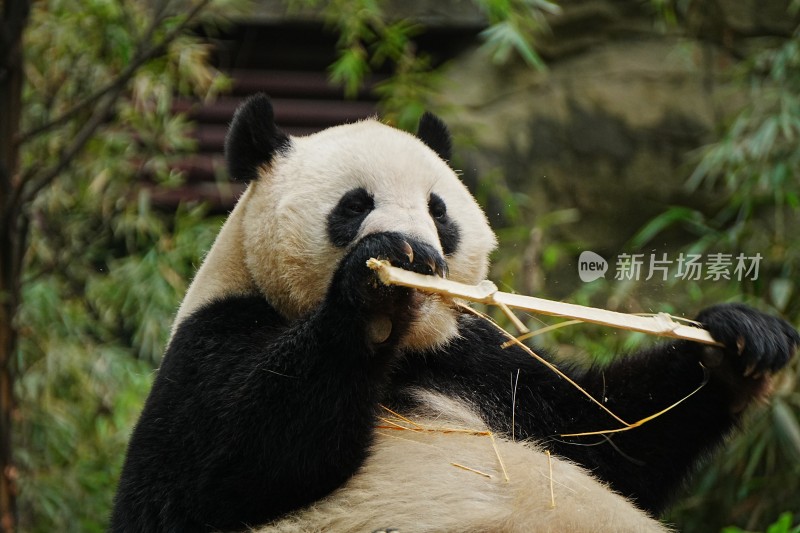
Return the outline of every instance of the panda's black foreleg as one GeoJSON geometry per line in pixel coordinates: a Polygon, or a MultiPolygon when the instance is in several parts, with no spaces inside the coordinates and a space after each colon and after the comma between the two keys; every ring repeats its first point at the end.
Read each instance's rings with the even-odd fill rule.
{"type": "Polygon", "coordinates": [[[209,303],[185,320],[175,333],[129,445],[112,516],[112,532],[233,530],[263,523],[319,499],[345,482],[360,467],[370,446],[376,408],[382,397],[397,343],[413,318],[417,297],[408,289],[382,287],[365,263],[369,257],[383,257],[404,268],[427,272],[442,268],[429,249],[392,233],[363,238],[340,263],[323,303],[308,317],[288,324],[262,296],[233,296],[209,303]]]}
{"type": "Polygon", "coordinates": [[[619,359],[606,367],[570,372],[575,380],[611,411],[628,424],[634,425],[676,403],[681,402],[664,414],[630,429],[573,390],[561,392],[561,399],[551,398],[552,409],[560,414],[553,417],[552,434],[542,442],[551,449],[587,467],[597,476],[653,514],[660,513],[700,459],[715,449],[737,424],[744,408],[765,393],[769,386],[770,374],[784,367],[800,343],[798,333],[786,322],[740,305],[722,305],[706,309],[698,318],[714,337],[725,345],[725,349],[713,349],[688,341],[677,341],[619,359]],[[571,437],[561,435],[609,430],[605,434],[571,437]]]}
{"type": "MultiPolygon", "coordinates": [[[[621,492],[635,499],[639,505],[655,514],[660,513],[700,459],[715,449],[738,423],[745,408],[768,392],[772,374],[786,365],[800,344],[800,337],[795,329],[784,321],[739,304],[713,306],[699,314],[698,319],[725,348],[711,348],[688,341],[673,342],[618,361],[608,367],[586,373],[581,380],[609,408],[629,423],[635,423],[691,395],[670,411],[633,429],[600,437],[584,437],[563,439],[571,445],[559,445],[560,452],[583,463],[621,492]],[[592,440],[599,445],[583,448],[574,444],[590,444],[592,440]],[[701,389],[692,394],[705,381],[701,389]]],[[[590,430],[577,427],[586,423],[586,417],[579,417],[580,423],[570,424],[575,432],[590,430]]]]}
{"type": "MultiPolygon", "coordinates": [[[[492,325],[470,316],[461,317],[459,336],[445,348],[431,353],[409,353],[395,375],[397,389],[424,388],[464,399],[477,408],[491,429],[517,439],[533,439],[548,450],[579,463],[650,513],[659,514],[702,456],[714,449],[736,425],[743,408],[766,390],[770,374],[784,366],[800,342],[797,332],[785,322],[743,306],[727,305],[710,308],[698,317],[716,338],[728,347],[720,352],[686,341],[672,342],[632,356],[622,357],[608,366],[586,370],[562,365],[560,369],[627,424],[633,424],[660,411],[686,397],[708,379],[703,387],[668,412],[631,430],[522,349],[500,347],[508,339],[492,325]],[[605,431],[602,435],[571,436],[567,434],[605,431]]],[[[415,401],[400,395],[395,400],[399,409],[415,401]]],[[[548,359],[547,353],[537,349],[538,354],[548,359]]]]}

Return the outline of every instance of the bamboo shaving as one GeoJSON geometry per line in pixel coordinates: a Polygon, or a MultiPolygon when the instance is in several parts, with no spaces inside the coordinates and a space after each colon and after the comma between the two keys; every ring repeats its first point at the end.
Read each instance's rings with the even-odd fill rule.
{"type": "Polygon", "coordinates": [[[496,455],[502,470],[505,482],[509,482],[510,480],[504,462],[497,446],[495,438],[493,433],[489,432],[489,436],[496,455]]]}
{"type": "Polygon", "coordinates": [[[386,426],[377,426],[378,429],[397,429],[401,430],[422,431],[426,429],[417,427],[413,428],[410,428],[402,425],[384,417],[379,417],[379,419],[385,423],[390,425],[392,427],[386,426]]]}
{"type": "MultiPolygon", "coordinates": [[[[446,434],[458,433],[479,436],[489,436],[492,446],[503,473],[505,481],[509,482],[509,477],[503,460],[496,443],[494,435],[491,431],[459,428],[439,427],[425,427],[395,412],[386,406],[380,405],[381,408],[397,418],[393,420],[386,417],[380,417],[378,419],[389,425],[378,425],[375,429],[420,432],[432,432],[446,434]],[[411,427],[403,425],[401,422],[409,423],[411,427]]],[[[460,464],[451,462],[451,465],[491,478],[493,476],[460,464]]]]}
{"type": "Polygon", "coordinates": [[[417,432],[426,432],[448,434],[464,434],[478,436],[491,436],[493,432],[487,431],[463,429],[443,428],[412,428],[403,426],[394,422],[389,421],[385,419],[381,419],[390,424],[389,426],[379,425],[375,429],[408,431],[417,432]]]}
{"type": "Polygon", "coordinates": [[[551,500],[551,508],[556,508],[554,493],[553,475],[552,460],[551,454],[549,450],[544,450],[547,456],[549,469],[550,492],[551,500]]]}
{"type": "Polygon", "coordinates": [[[519,319],[507,305],[503,303],[499,303],[498,306],[514,325],[519,332],[523,334],[528,334],[529,330],[525,324],[519,319]]]}
{"type": "Polygon", "coordinates": [[[483,472],[476,469],[471,468],[461,464],[453,462],[449,463],[455,467],[474,473],[490,479],[493,477],[491,475],[483,472]]]}
{"type": "MultiPolygon", "coordinates": [[[[536,336],[540,335],[565,327],[585,323],[581,320],[571,320],[547,326],[533,331],[530,331],[514,338],[519,341],[523,341],[536,336]]],[[[507,341],[500,346],[505,349],[514,344],[514,341],[507,341]]]]}
{"type": "Polygon", "coordinates": [[[420,425],[405,417],[399,414],[387,407],[383,405],[379,406],[392,415],[403,421],[421,429],[420,425]]]}
{"type": "Polygon", "coordinates": [[[690,398],[702,389],[708,382],[710,376],[705,367],[700,362],[700,366],[704,369],[704,379],[698,387],[687,395],[671,405],[660,411],[631,424],[627,427],[607,430],[602,430],[571,434],[561,434],[560,437],[570,437],[583,436],[602,435],[621,432],[636,428],[668,412],[690,398]]]}
{"type": "Polygon", "coordinates": [[[491,305],[510,307],[548,315],[577,319],[587,322],[656,335],[693,341],[705,344],[721,346],[707,331],[701,328],[681,324],[666,313],[660,313],[654,317],[629,314],[562,302],[503,292],[499,291],[491,281],[485,280],[477,285],[468,285],[434,276],[424,275],[391,266],[388,262],[372,258],[367,261],[367,266],[377,272],[382,282],[386,284],[402,285],[424,291],[491,305]]]}

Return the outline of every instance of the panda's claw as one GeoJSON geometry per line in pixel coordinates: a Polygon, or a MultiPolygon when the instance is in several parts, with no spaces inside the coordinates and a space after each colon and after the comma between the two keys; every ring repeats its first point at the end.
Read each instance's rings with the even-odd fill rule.
{"type": "Polygon", "coordinates": [[[743,337],[739,336],[736,340],[736,346],[738,354],[741,355],[744,353],[745,349],[745,341],[743,337]]]}
{"type": "Polygon", "coordinates": [[[367,336],[373,343],[398,340],[407,329],[423,299],[415,297],[412,289],[381,284],[374,272],[365,265],[370,257],[387,260],[394,266],[422,274],[431,275],[446,268],[445,260],[434,246],[400,233],[385,232],[367,235],[359,241],[341,261],[332,279],[326,301],[326,308],[332,311],[324,316],[341,317],[343,308],[347,310],[344,315],[355,318],[354,323],[365,325],[367,336]],[[391,323],[391,329],[383,326],[391,323]]]}
{"type": "Polygon", "coordinates": [[[424,263],[429,267],[431,275],[436,275],[438,269],[436,263],[431,259],[429,259],[424,263]]]}
{"type": "Polygon", "coordinates": [[[446,263],[437,250],[431,246],[423,242],[412,240],[403,240],[401,245],[402,249],[393,260],[390,253],[390,263],[394,266],[407,270],[425,275],[440,275],[446,268],[446,263]]]}
{"type": "Polygon", "coordinates": [[[406,241],[404,241],[403,244],[404,247],[403,251],[406,255],[408,258],[408,262],[409,264],[413,264],[414,260],[414,251],[410,244],[406,241]]]}

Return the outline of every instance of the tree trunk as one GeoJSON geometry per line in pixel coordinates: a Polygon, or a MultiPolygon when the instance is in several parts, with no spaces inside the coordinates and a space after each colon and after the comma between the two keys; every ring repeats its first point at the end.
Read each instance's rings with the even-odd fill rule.
{"type": "Polygon", "coordinates": [[[0,0],[3,15],[0,21],[0,533],[10,533],[16,529],[16,470],[13,463],[12,428],[14,406],[15,355],[17,348],[17,334],[15,318],[20,299],[22,257],[28,228],[22,222],[20,206],[16,194],[20,185],[18,178],[18,146],[16,140],[20,122],[23,80],[22,34],[29,15],[29,0],[0,0]]]}

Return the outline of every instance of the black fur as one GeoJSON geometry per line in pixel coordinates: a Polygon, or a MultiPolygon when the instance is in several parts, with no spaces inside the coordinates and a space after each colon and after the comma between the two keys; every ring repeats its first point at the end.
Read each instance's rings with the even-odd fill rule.
{"type": "Polygon", "coordinates": [[[437,116],[429,112],[425,112],[421,118],[418,128],[417,137],[438,154],[443,161],[450,162],[452,155],[452,142],[449,130],[444,122],[437,116]]]}
{"type": "Polygon", "coordinates": [[[291,143],[290,138],[275,125],[273,108],[269,99],[265,94],[258,94],[249,98],[237,109],[225,140],[225,154],[230,177],[235,181],[246,183],[259,178],[259,169],[269,165],[277,153],[284,152],[290,149],[291,143]]]}
{"type": "Polygon", "coordinates": [[[327,232],[330,240],[336,247],[346,247],[354,241],[362,224],[368,215],[374,208],[374,199],[364,188],[356,188],[343,195],[336,206],[329,214],[327,218],[327,232]]]}
{"type": "Polygon", "coordinates": [[[451,255],[457,251],[460,240],[460,231],[458,225],[448,216],[445,201],[433,192],[430,196],[428,204],[430,214],[434,221],[442,248],[445,255],[451,255]]]}
{"type": "Polygon", "coordinates": [[[130,443],[115,501],[110,530],[117,532],[186,532],[243,529],[247,525],[263,523],[324,496],[344,482],[361,465],[371,441],[376,406],[389,387],[389,363],[398,355],[394,348],[415,316],[415,297],[410,289],[379,286],[374,274],[364,266],[369,257],[388,258],[393,264],[423,273],[431,273],[431,263],[443,269],[443,261],[431,247],[392,233],[368,235],[342,260],[323,304],[307,318],[288,324],[262,297],[230,297],[207,305],[186,319],[175,332],[130,443]],[[370,320],[383,314],[393,323],[390,337],[380,345],[371,341],[368,333],[370,320]],[[414,263],[409,263],[407,245],[414,250],[414,263]]]}

